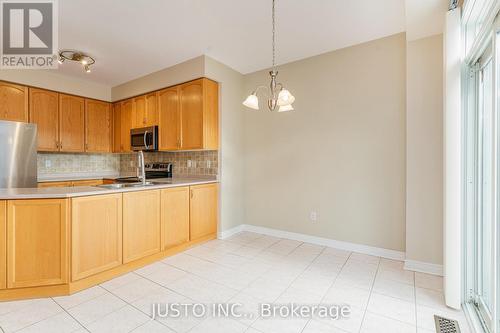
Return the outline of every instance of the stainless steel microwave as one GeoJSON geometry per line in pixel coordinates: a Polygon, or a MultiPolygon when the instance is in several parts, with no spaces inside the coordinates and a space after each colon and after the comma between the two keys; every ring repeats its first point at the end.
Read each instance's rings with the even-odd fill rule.
{"type": "Polygon", "coordinates": [[[153,126],[149,127],[130,129],[131,137],[131,149],[134,151],[154,151],[158,150],[158,126],[153,126]]]}

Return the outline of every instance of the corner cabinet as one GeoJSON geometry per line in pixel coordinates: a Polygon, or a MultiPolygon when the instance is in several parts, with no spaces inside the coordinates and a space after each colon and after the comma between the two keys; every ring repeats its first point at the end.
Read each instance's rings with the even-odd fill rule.
{"type": "Polygon", "coordinates": [[[0,82],[0,120],[28,122],[28,112],[29,108],[28,101],[28,88],[25,86],[18,85],[5,82],[0,82]]]}
{"type": "Polygon", "coordinates": [[[110,103],[86,99],[85,114],[85,126],[86,130],[85,137],[85,152],[95,152],[99,153],[106,152],[112,152],[112,111],[111,113],[110,103]]]}
{"type": "Polygon", "coordinates": [[[122,261],[122,194],[106,195],[85,197],[72,199],[72,231],[71,254],[71,280],[75,281],[121,265],[122,261]]]}
{"type": "Polygon", "coordinates": [[[69,199],[44,199],[42,200],[14,200],[8,201],[7,210],[7,288],[19,288],[35,286],[43,286],[63,284],[68,283],[68,241],[69,229],[68,225],[69,219],[69,199]]]}
{"type": "Polygon", "coordinates": [[[195,240],[216,233],[217,229],[218,213],[218,184],[206,184],[204,185],[190,186],[190,239],[195,240]]]}
{"type": "Polygon", "coordinates": [[[127,263],[160,252],[161,235],[160,218],[160,190],[148,190],[135,192],[123,193],[123,263],[127,263]]]}

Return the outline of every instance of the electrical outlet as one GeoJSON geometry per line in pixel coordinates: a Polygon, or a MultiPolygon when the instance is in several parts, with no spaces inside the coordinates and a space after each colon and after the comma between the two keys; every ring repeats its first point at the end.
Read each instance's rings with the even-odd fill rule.
{"type": "Polygon", "coordinates": [[[318,220],[318,215],[316,211],[311,211],[310,214],[310,221],[315,222],[318,220]]]}
{"type": "Polygon", "coordinates": [[[190,168],[191,168],[193,163],[192,164],[192,160],[187,160],[187,167],[190,168]]]}
{"type": "Polygon", "coordinates": [[[207,168],[211,168],[211,161],[209,160],[207,160],[206,163],[207,168]]]}
{"type": "Polygon", "coordinates": [[[135,165],[134,161],[132,160],[128,163],[130,163],[130,167],[134,167],[135,165]]]}
{"type": "Polygon", "coordinates": [[[52,162],[51,164],[51,160],[46,160],[45,163],[45,167],[47,168],[51,168],[52,162]]]}

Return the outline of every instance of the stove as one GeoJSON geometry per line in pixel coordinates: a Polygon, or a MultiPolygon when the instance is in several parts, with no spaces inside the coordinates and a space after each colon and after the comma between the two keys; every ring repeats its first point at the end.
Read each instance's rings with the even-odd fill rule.
{"type": "MultiPolygon", "coordinates": [[[[150,163],[145,164],[145,168],[146,180],[156,179],[163,178],[172,178],[173,169],[173,165],[171,162],[161,163],[156,162],[150,163]]],[[[126,177],[120,178],[115,179],[116,182],[121,183],[131,183],[140,181],[138,177],[126,177]]]]}

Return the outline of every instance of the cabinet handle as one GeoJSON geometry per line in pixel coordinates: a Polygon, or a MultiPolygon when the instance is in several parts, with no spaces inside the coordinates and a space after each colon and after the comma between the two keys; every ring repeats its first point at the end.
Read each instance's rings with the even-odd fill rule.
{"type": "Polygon", "coordinates": [[[59,148],[62,149],[63,148],[62,141],[60,141],[59,144],[59,148]]]}
{"type": "Polygon", "coordinates": [[[194,196],[193,191],[193,190],[190,190],[190,197],[193,198],[193,194],[194,196]]]}

